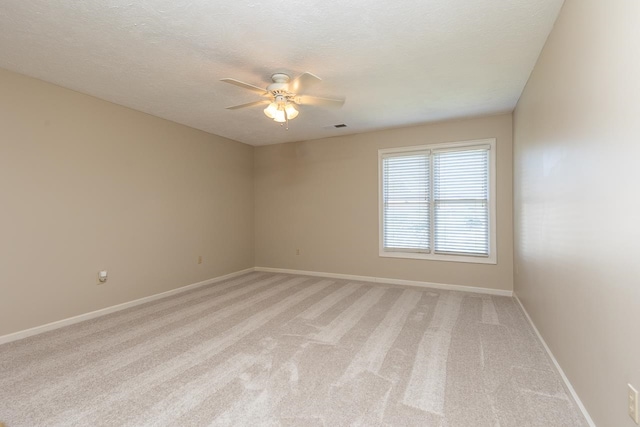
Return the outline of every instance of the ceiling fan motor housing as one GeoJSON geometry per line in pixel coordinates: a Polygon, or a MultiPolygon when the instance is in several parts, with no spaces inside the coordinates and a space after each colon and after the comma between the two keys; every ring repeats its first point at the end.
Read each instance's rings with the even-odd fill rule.
{"type": "Polygon", "coordinates": [[[274,83],[270,84],[267,88],[267,90],[273,93],[276,92],[287,92],[288,90],[290,78],[288,75],[281,73],[277,73],[272,75],[272,79],[274,83]]]}

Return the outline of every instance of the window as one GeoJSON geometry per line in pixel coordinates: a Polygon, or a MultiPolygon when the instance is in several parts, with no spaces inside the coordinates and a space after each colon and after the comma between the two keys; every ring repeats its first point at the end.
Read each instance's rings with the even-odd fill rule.
{"type": "Polygon", "coordinates": [[[473,141],[379,150],[380,230],[380,256],[482,263],[496,263],[495,212],[495,139],[473,141]]]}

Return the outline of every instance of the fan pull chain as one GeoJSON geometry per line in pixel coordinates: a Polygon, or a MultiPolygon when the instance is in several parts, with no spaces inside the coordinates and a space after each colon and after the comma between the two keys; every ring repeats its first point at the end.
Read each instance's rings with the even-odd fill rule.
{"type": "Polygon", "coordinates": [[[288,127],[289,120],[288,115],[286,109],[283,110],[285,117],[285,121],[286,125],[285,130],[287,130],[287,132],[289,128],[288,127]]]}

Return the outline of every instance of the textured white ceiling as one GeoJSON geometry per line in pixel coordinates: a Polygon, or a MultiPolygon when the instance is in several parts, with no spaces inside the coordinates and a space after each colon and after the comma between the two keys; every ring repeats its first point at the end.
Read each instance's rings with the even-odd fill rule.
{"type": "Polygon", "coordinates": [[[4,0],[0,2],[0,67],[12,70],[199,129],[254,145],[259,145],[318,138],[454,118],[512,111],[562,4],[563,0],[400,0],[396,2],[364,0],[235,0],[231,1],[211,0],[4,0]],[[284,72],[294,76],[308,70],[324,80],[309,91],[310,95],[347,98],[342,109],[333,111],[306,105],[287,130],[265,117],[260,107],[229,112],[225,107],[258,99],[257,95],[218,80],[229,77],[266,87],[273,72],[284,72]],[[349,126],[339,130],[328,126],[345,122],[349,126]]]}

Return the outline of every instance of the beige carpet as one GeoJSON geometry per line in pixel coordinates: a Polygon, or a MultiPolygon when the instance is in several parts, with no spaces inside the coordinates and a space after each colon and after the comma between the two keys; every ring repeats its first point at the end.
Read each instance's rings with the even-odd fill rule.
{"type": "Polygon", "coordinates": [[[374,426],[581,426],[586,425],[516,302],[510,298],[467,293],[267,273],[250,274],[13,343],[0,346],[0,420],[10,426],[86,425],[91,426],[195,425],[374,426]]]}

